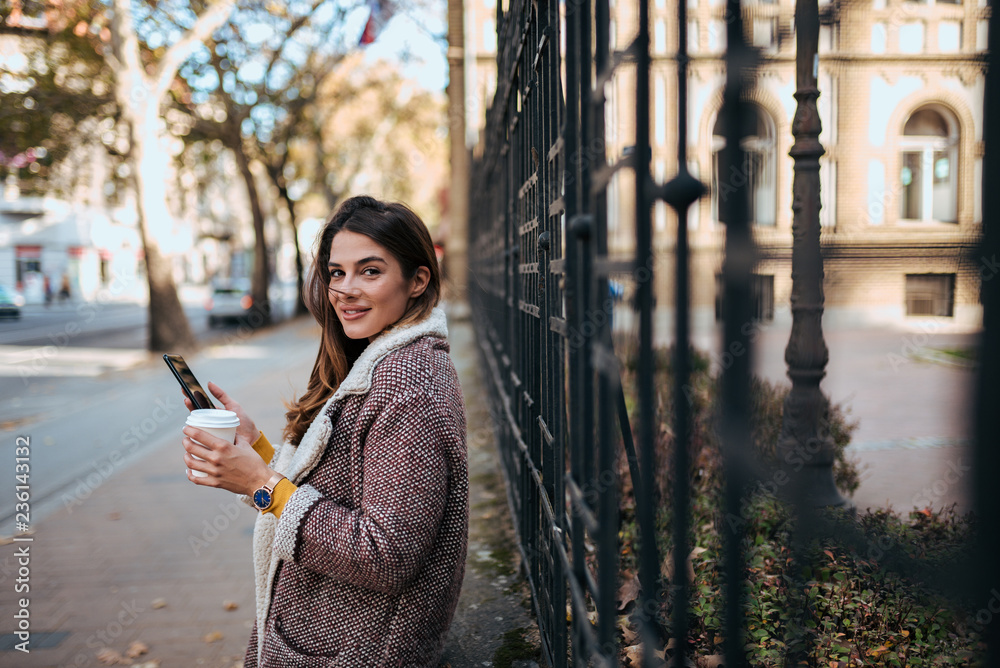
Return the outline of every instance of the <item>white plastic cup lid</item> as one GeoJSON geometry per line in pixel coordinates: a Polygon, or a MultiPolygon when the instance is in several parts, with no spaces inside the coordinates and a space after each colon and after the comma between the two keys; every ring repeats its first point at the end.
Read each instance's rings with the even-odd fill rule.
{"type": "Polygon", "coordinates": [[[240,423],[239,419],[236,413],[232,411],[220,409],[198,409],[191,411],[185,423],[192,426],[207,428],[225,428],[238,427],[240,423]]]}

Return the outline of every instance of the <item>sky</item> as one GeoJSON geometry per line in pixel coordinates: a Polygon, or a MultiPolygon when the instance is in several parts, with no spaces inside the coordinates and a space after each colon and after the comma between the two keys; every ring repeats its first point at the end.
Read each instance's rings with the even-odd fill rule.
{"type": "MultiPolygon", "coordinates": [[[[448,69],[446,56],[447,8],[445,0],[427,0],[426,2],[400,3],[400,10],[387,24],[374,42],[366,47],[366,58],[372,61],[388,60],[400,63],[403,74],[428,90],[444,90],[448,79],[448,69]]],[[[357,34],[361,34],[368,15],[364,9],[351,19],[358,21],[357,34]]]]}

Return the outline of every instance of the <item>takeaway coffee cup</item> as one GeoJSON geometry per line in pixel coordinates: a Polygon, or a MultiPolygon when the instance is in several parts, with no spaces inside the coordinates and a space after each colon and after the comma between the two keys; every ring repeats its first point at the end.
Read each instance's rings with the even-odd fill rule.
{"type": "MultiPolygon", "coordinates": [[[[236,431],[240,421],[235,412],[227,410],[215,409],[197,409],[191,411],[186,421],[186,425],[195,427],[230,442],[235,442],[236,431]]],[[[205,473],[197,471],[191,471],[195,477],[207,477],[205,473]]]]}

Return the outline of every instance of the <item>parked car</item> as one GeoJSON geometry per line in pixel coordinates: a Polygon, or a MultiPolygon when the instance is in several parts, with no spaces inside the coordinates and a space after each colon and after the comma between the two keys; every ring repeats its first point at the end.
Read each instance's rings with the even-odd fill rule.
{"type": "Polygon", "coordinates": [[[207,300],[205,306],[208,313],[208,323],[211,328],[226,321],[238,321],[247,317],[253,306],[253,301],[250,291],[250,281],[241,279],[232,281],[220,282],[213,287],[211,295],[207,300]]]}
{"type": "Polygon", "coordinates": [[[21,316],[21,308],[25,302],[23,296],[4,286],[0,286],[0,317],[6,318],[19,319],[21,316]]]}

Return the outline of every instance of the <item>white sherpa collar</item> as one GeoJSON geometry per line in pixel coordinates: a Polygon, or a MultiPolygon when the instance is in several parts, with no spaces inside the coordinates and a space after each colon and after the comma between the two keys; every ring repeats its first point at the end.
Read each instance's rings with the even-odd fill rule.
{"type": "Polygon", "coordinates": [[[333,397],[334,402],[346,394],[366,394],[370,388],[375,366],[389,353],[425,336],[434,336],[447,339],[447,322],[445,312],[436,306],[428,317],[416,323],[393,329],[382,334],[366,348],[355,363],[333,397]]]}
{"type": "Polygon", "coordinates": [[[272,465],[275,470],[281,473],[294,483],[298,483],[319,461],[326,447],[332,427],[329,412],[331,405],[351,394],[364,394],[369,391],[376,366],[389,354],[425,336],[447,338],[447,320],[443,309],[434,308],[428,317],[418,322],[393,329],[381,335],[368,345],[353,365],[350,371],[337,389],[320,410],[296,447],[284,443],[280,448],[272,465]]]}
{"type": "MultiPolygon", "coordinates": [[[[439,308],[434,308],[429,316],[422,321],[390,330],[369,344],[335,392],[318,412],[297,446],[284,443],[279,446],[270,464],[272,468],[286,476],[292,482],[298,484],[320,461],[332,432],[332,424],[329,413],[332,405],[350,394],[366,394],[370,389],[375,368],[387,355],[425,336],[447,338],[447,322],[445,312],[439,308]]],[[[253,539],[257,611],[258,664],[261,658],[266,621],[271,602],[270,595],[279,560],[274,551],[274,543],[277,518],[271,513],[260,513],[257,518],[253,539]]]]}

